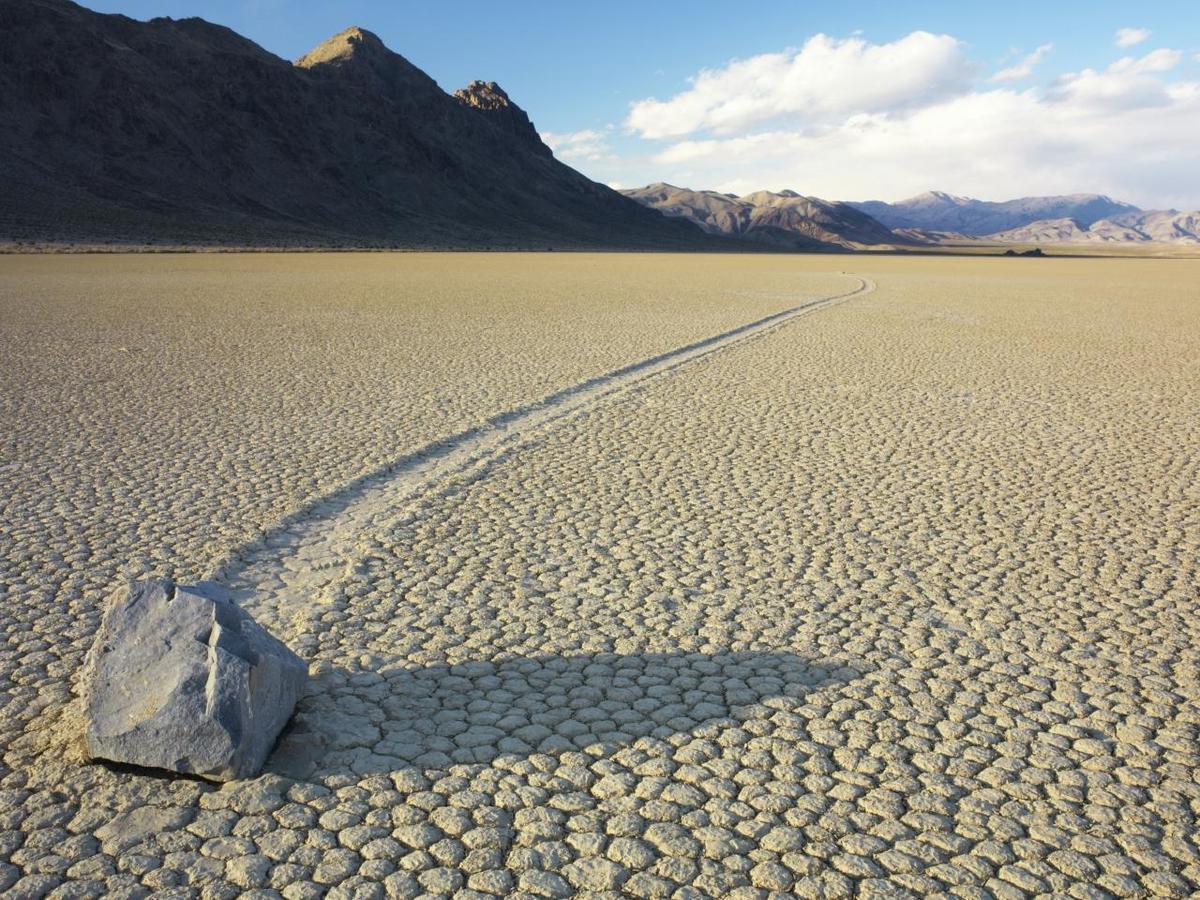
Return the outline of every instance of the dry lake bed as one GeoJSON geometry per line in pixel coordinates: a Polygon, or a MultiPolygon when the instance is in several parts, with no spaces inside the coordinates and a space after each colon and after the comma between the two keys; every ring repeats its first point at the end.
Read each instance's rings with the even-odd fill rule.
{"type": "Polygon", "coordinates": [[[1189,897],[1200,885],[1200,261],[611,254],[227,254],[222,255],[0,256],[0,892],[17,897],[570,897],[1189,897]],[[223,785],[82,761],[73,684],[112,586],[147,575],[222,581],[254,616],[310,663],[308,692],[260,778],[223,785]]]}

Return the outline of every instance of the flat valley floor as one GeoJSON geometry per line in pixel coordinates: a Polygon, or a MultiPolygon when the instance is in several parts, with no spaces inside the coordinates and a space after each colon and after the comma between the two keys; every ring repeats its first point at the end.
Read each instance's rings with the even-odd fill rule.
{"type": "Polygon", "coordinates": [[[1200,881],[1200,261],[611,254],[203,254],[0,258],[0,892],[17,897],[905,897],[1189,897],[1200,881]],[[310,688],[260,779],[221,786],[81,761],[73,682],[112,586],[148,574],[225,581],[251,613],[311,662],[310,688]]]}

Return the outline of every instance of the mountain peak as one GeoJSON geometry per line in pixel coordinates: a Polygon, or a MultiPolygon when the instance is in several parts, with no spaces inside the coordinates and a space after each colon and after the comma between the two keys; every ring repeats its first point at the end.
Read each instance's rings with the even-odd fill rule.
{"type": "Polygon", "coordinates": [[[465,87],[455,92],[454,96],[466,105],[479,109],[490,110],[496,110],[516,107],[507,94],[497,83],[474,80],[465,87]]]}
{"type": "Polygon", "coordinates": [[[351,26],[320,44],[308,53],[298,59],[296,65],[302,68],[311,68],[318,65],[347,60],[363,53],[375,53],[388,50],[381,39],[372,32],[357,26],[351,26]]]}
{"type": "Polygon", "coordinates": [[[944,191],[930,190],[919,194],[907,201],[901,201],[901,204],[908,203],[928,203],[932,202],[959,205],[973,202],[971,198],[950,194],[944,191]]]}
{"type": "Polygon", "coordinates": [[[475,80],[453,94],[454,99],[467,108],[479,111],[498,127],[521,140],[542,156],[551,156],[552,152],[542,141],[536,129],[526,113],[517,105],[497,83],[475,80]]]}

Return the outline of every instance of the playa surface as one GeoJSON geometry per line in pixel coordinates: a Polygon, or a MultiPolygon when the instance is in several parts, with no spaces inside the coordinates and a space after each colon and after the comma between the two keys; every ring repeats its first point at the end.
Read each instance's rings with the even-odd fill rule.
{"type": "Polygon", "coordinates": [[[19,896],[383,896],[845,897],[854,896],[1188,896],[1200,888],[1200,593],[1200,261],[621,255],[276,254],[0,258],[0,540],[5,642],[0,647],[0,890],[19,896]],[[312,663],[310,688],[261,779],[221,786],[78,761],[71,687],[111,585],[150,574],[226,581],[250,612],[312,663]]]}

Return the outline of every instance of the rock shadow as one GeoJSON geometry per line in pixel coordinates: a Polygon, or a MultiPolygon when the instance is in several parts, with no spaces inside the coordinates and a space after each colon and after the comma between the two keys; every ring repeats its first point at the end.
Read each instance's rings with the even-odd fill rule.
{"type": "Polygon", "coordinates": [[[331,668],[316,673],[265,769],[298,779],[319,779],[327,775],[388,773],[410,768],[438,769],[457,764],[488,764],[500,758],[583,749],[598,744],[610,752],[644,738],[666,739],[681,733],[715,735],[724,725],[735,726],[754,713],[749,708],[778,697],[799,701],[815,689],[856,679],[861,673],[835,660],[818,661],[790,652],[681,652],[514,657],[498,661],[360,671],[331,668]]]}

